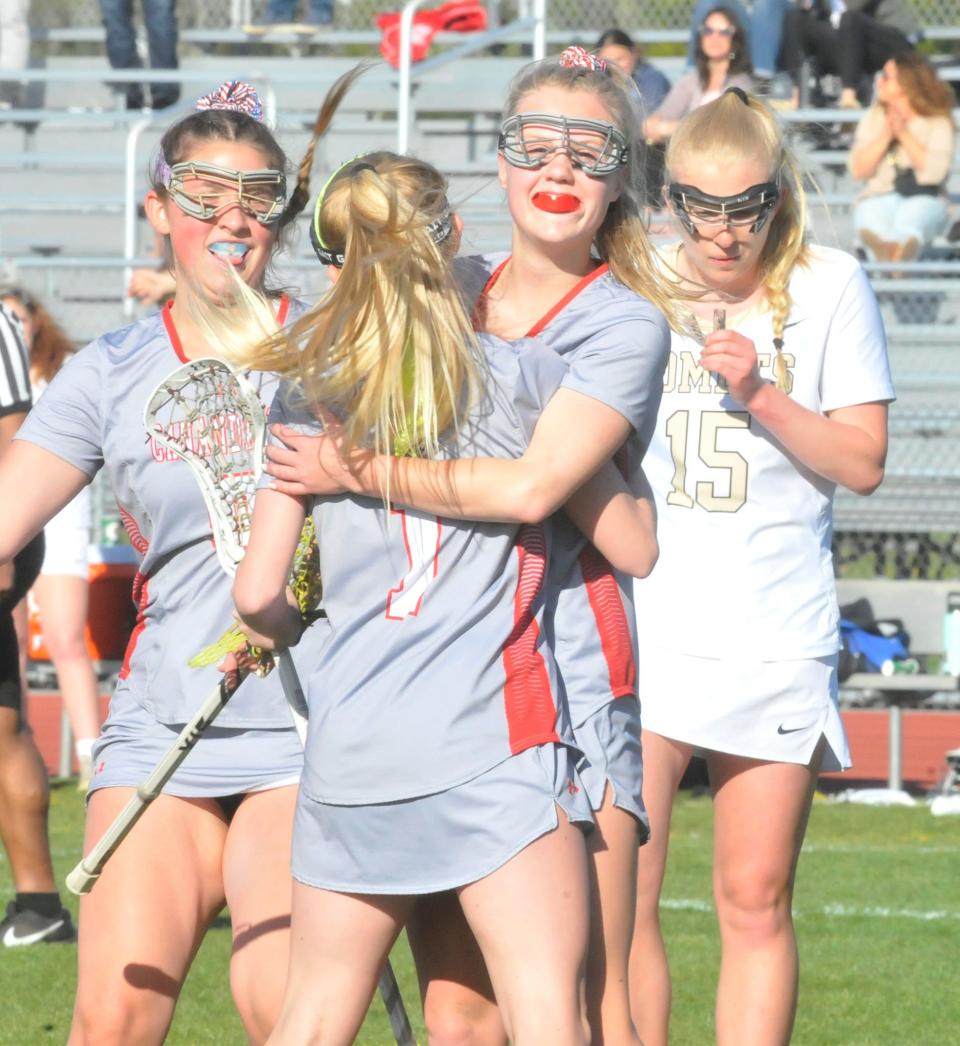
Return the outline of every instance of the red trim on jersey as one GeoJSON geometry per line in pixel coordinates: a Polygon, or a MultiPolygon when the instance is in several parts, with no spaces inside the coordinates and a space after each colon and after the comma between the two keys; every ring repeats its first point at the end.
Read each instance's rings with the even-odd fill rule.
{"type": "Polygon", "coordinates": [[[608,672],[609,684],[614,698],[636,695],[636,667],[631,633],[629,629],[619,586],[609,563],[595,547],[588,543],[581,552],[578,559],[584,584],[595,622],[608,672]]]}
{"type": "Polygon", "coordinates": [[[137,643],[146,626],[145,610],[149,601],[148,584],[148,579],[138,571],[134,578],[132,594],[133,600],[137,608],[137,618],[126,648],[121,668],[118,674],[118,679],[126,679],[130,672],[131,662],[137,643]]]}
{"type": "MultiPolygon", "coordinates": [[[[161,311],[162,320],[172,347],[179,360],[185,363],[190,361],[184,352],[181,340],[173,319],[171,311],[174,303],[173,298],[164,304],[161,311]]],[[[279,300],[277,311],[277,321],[280,326],[284,326],[289,309],[289,299],[284,293],[279,300]]]]}
{"type": "MultiPolygon", "coordinates": [[[[608,265],[604,262],[580,279],[577,284],[537,321],[526,333],[526,337],[533,337],[541,333],[558,314],[580,293],[595,280],[608,271],[608,265]]],[[[480,326],[480,314],[481,306],[489,292],[496,283],[511,260],[509,256],[491,273],[482,291],[474,308],[473,317],[473,327],[478,330],[480,326]]]]}
{"type": "Polygon", "coordinates": [[[118,506],[122,524],[127,532],[131,545],[139,555],[144,556],[148,550],[149,546],[148,540],[144,537],[136,520],[131,516],[127,510],[122,507],[118,506]]]}
{"type": "Polygon", "coordinates": [[[516,754],[534,745],[560,741],[556,728],[557,711],[544,658],[539,648],[540,631],[537,623],[535,608],[544,583],[547,559],[545,534],[542,525],[526,524],[519,528],[515,548],[518,559],[518,577],[514,606],[514,625],[502,651],[505,673],[504,698],[511,754],[516,754]]]}
{"type": "MultiPolygon", "coordinates": [[[[148,599],[147,578],[138,571],[133,580],[132,599],[137,608],[137,618],[126,647],[119,677],[124,680],[130,672],[130,662],[137,642],[146,625],[144,614],[148,599]]],[[[126,509],[120,506],[120,517],[123,525],[128,534],[131,545],[142,558],[149,550],[149,542],[144,536],[137,522],[126,509]]]]}
{"type": "MultiPolygon", "coordinates": [[[[388,591],[385,615],[388,620],[401,621],[410,616],[418,616],[422,604],[424,593],[422,593],[413,609],[402,615],[392,613],[393,598],[404,592],[407,576],[405,575],[396,586],[388,591]]],[[[391,515],[400,515],[403,539],[408,561],[408,574],[414,567],[413,551],[410,544],[407,532],[407,512],[401,509],[390,508],[391,515]]],[[[442,541],[442,521],[440,517],[435,517],[436,531],[436,543],[432,560],[432,578],[438,575],[439,557],[442,541]]]]}
{"type": "Polygon", "coordinates": [[[171,311],[174,303],[173,298],[164,304],[161,311],[162,320],[172,347],[179,360],[184,363],[189,362],[183,351],[182,343],[173,320],[171,311]]]}

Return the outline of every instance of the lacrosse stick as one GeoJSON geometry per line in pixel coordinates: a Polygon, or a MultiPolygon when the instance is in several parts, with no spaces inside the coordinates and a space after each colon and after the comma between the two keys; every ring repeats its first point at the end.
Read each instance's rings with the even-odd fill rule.
{"type": "MultiPolygon", "coordinates": [[[[262,470],[266,417],[261,401],[250,383],[223,361],[203,357],[186,363],[161,383],[148,401],[144,416],[145,427],[156,441],[172,451],[188,464],[197,479],[211,518],[218,557],[225,571],[232,576],[242,558],[249,537],[254,497],[262,470]],[[198,432],[197,420],[202,418],[203,430],[198,432]]],[[[295,558],[290,582],[303,616],[320,600],[319,565],[312,518],[307,518],[295,558]]],[[[379,978],[379,987],[398,1046],[416,1046],[393,969],[387,959],[379,978]]],[[[307,703],[289,650],[277,653],[278,674],[302,741],[305,737],[307,703]]],[[[192,664],[202,664],[246,642],[239,630],[229,629],[219,641],[193,659],[192,664]]]]}
{"type": "Polygon", "coordinates": [[[173,744],[88,854],[76,865],[66,878],[66,884],[72,893],[80,895],[89,893],[98,879],[106,863],[185,759],[204,732],[220,713],[246,675],[239,669],[232,673],[225,673],[221,681],[182,730],[173,744]]]}
{"type": "MultiPolygon", "coordinates": [[[[254,498],[262,470],[266,417],[260,398],[250,383],[223,361],[203,357],[184,364],[161,382],[149,399],[143,416],[147,432],[160,444],[180,457],[190,468],[197,481],[209,513],[217,555],[223,569],[232,577],[242,557],[249,537],[254,498]]],[[[282,687],[302,742],[305,738],[307,707],[289,650],[277,653],[282,687]]],[[[245,642],[238,630],[231,629],[216,646],[219,651],[233,649],[245,642]]],[[[301,569],[308,570],[314,563],[313,557],[305,556],[301,569]]],[[[203,652],[193,663],[203,663],[203,652]]]]}

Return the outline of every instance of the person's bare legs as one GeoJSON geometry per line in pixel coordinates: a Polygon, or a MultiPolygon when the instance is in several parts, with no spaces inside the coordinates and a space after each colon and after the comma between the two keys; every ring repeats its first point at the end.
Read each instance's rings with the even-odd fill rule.
{"type": "Polygon", "coordinates": [[[668,961],[660,924],[659,903],[667,859],[671,813],[676,792],[693,752],[692,746],[643,730],[642,734],[644,773],[643,797],[650,821],[651,838],[638,852],[636,916],[629,963],[630,998],[634,1023],[644,1046],[666,1046],[672,997],[668,961]]]}
{"type": "Polygon", "coordinates": [[[75,738],[79,741],[95,739],[101,729],[96,675],[87,651],[84,636],[88,607],[89,584],[85,578],[63,575],[41,575],[31,589],[38,605],[47,648],[57,673],[58,683],[75,738]]]}
{"type": "Polygon", "coordinates": [[[819,750],[809,766],[764,762],[718,753],[709,755],[711,781],[714,791],[714,887],[722,949],[716,1016],[718,1046],[772,1046],[789,1043],[796,1009],[798,977],[798,960],[791,908],[796,868],[821,760],[819,750]]]}
{"type": "MultiPolygon", "coordinates": [[[[107,864],[91,893],[82,898],[80,905],[77,996],[69,1042],[71,1046],[146,1046],[164,1041],[182,984],[205,931],[224,902],[222,866],[228,823],[215,800],[158,796],[107,864]]],[[[129,788],[103,788],[89,798],[84,852],[91,848],[134,792],[129,788]]]]}
{"type": "Polygon", "coordinates": [[[20,893],[57,893],[48,839],[47,824],[49,805],[49,788],[47,772],[24,716],[16,709],[0,707],[0,837],[7,852],[16,891],[20,893]]]}
{"type": "Polygon", "coordinates": [[[274,1046],[352,1046],[375,991],[378,975],[410,910],[413,900],[405,897],[379,897],[332,892],[293,881],[291,944],[286,988],[280,1017],[268,1041],[274,1046]]]}
{"type": "Polygon", "coordinates": [[[465,916],[479,943],[508,1035],[514,1046],[584,1046],[587,1040],[581,1005],[589,923],[589,885],[586,851],[581,832],[559,811],[557,828],[534,841],[495,872],[458,890],[465,916]]]}
{"type": "Polygon", "coordinates": [[[418,975],[425,1023],[430,1046],[507,1046],[506,1033],[480,948],[466,920],[457,893],[449,891],[418,898],[407,921],[407,934],[418,975]]]}
{"type": "Polygon", "coordinates": [[[596,813],[597,828],[587,839],[591,873],[591,910],[590,941],[586,973],[586,1013],[591,1032],[591,1046],[641,1046],[631,1015],[628,976],[628,964],[635,918],[639,825],[632,815],[614,805],[612,788],[608,787],[601,808],[596,813]]]}
{"type": "Polygon", "coordinates": [[[231,963],[231,988],[250,1043],[263,1043],[278,1020],[285,987],[290,944],[292,881],[290,870],[292,829],[297,787],[291,785],[247,795],[240,804],[230,824],[223,856],[223,875],[225,894],[232,920],[233,948],[231,963]]]}

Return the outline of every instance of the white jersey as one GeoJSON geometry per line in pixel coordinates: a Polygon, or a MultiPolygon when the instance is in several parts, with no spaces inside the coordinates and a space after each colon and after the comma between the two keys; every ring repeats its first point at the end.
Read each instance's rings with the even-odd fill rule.
{"type": "MultiPolygon", "coordinates": [[[[717,377],[700,366],[700,345],[674,332],[657,425],[643,464],[656,496],[660,557],[650,577],[634,584],[642,666],[647,647],[671,649],[704,657],[748,656],[770,661],[822,657],[839,649],[838,618],[831,551],[833,482],[818,475],[788,455],[766,429],[718,385],[717,377]]],[[[809,268],[796,268],[788,287],[793,303],[784,334],[784,354],[789,370],[791,399],[820,415],[842,407],[894,399],[883,326],[875,296],[859,263],[846,252],[814,246],[809,268]]],[[[735,329],[756,343],[761,377],[773,381],[772,323],[769,311],[760,308],[739,319],[735,329]]]]}

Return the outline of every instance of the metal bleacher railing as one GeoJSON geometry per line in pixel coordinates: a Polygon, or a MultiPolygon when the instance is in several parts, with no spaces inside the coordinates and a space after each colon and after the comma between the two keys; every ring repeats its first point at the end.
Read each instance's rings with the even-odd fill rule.
{"type": "MultiPolygon", "coordinates": [[[[152,264],[150,235],[138,210],[149,153],[172,114],[128,114],[117,109],[106,85],[130,78],[108,70],[100,48],[90,57],[88,44],[102,39],[96,0],[33,0],[34,36],[52,48],[45,67],[25,74],[46,96],[37,109],[0,112],[0,252],[18,267],[23,282],[43,296],[77,340],[84,340],[141,310],[123,295],[131,265],[152,264]]],[[[886,319],[899,398],[891,412],[891,447],[886,484],[869,500],[839,493],[836,512],[839,560],[861,572],[924,576],[960,572],[957,524],[960,512],[960,265],[943,243],[926,262],[868,267],[886,319]]],[[[372,69],[352,93],[317,156],[318,173],[360,148],[405,144],[436,162],[451,178],[452,194],[467,222],[467,249],[492,249],[507,244],[509,222],[494,180],[495,133],[505,84],[524,58],[451,53],[465,38],[449,33],[439,39],[441,61],[430,60],[410,69],[415,105],[406,117],[394,70],[372,69]]],[[[316,57],[294,34],[258,38],[281,46],[230,57],[222,52],[251,39],[241,27],[262,14],[264,4],[233,0],[181,1],[182,69],[145,77],[179,79],[188,95],[240,73],[260,89],[291,157],[300,155],[319,99],[336,76],[355,60],[336,53],[379,41],[370,19],[375,12],[402,6],[365,0],[336,4],[336,28],[316,57]]],[[[853,249],[850,213],[856,190],[843,169],[843,152],[810,145],[803,135],[814,124],[839,129],[858,116],[842,110],[807,110],[783,116],[794,125],[803,160],[823,191],[810,194],[817,238],[853,249]]],[[[546,13],[546,37],[551,43],[578,35],[585,39],[610,22],[643,29],[642,39],[684,40],[693,3],[646,2],[593,3],[553,0],[546,13]]],[[[307,252],[305,235],[278,264],[278,280],[311,296],[323,289],[323,275],[307,252]]],[[[931,38],[960,39],[960,0],[918,4],[931,38]]],[[[536,33],[537,3],[492,4],[494,32],[536,33]]],[[[466,42],[475,50],[495,41],[478,37],[466,42]]]]}

